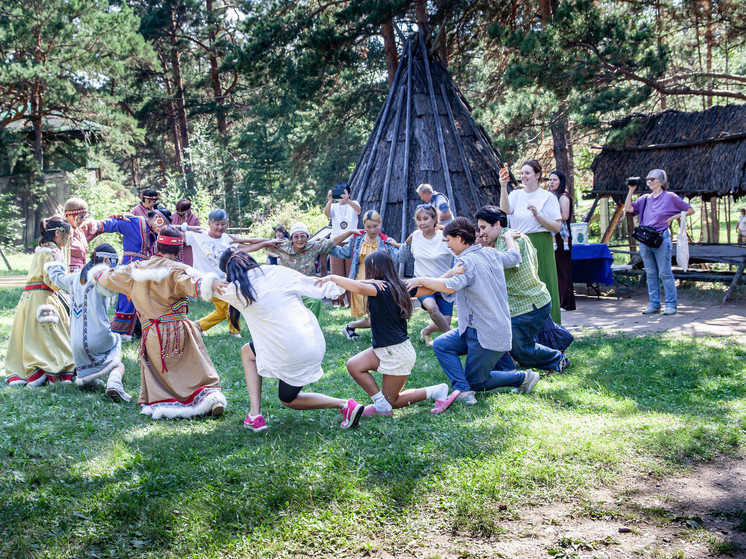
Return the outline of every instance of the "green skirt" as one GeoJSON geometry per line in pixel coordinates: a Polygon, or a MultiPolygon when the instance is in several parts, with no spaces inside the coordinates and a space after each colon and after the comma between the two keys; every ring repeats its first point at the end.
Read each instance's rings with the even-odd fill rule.
{"type": "Polygon", "coordinates": [[[561,324],[561,312],[559,292],[559,287],[554,250],[554,238],[552,234],[548,232],[539,232],[527,234],[537,251],[538,267],[538,276],[546,285],[551,297],[552,308],[550,313],[555,323],[561,324]]]}
{"type": "Polygon", "coordinates": [[[305,296],[301,296],[302,300],[304,304],[316,317],[318,321],[320,326],[322,325],[322,315],[323,303],[322,299],[313,298],[305,296]]]}

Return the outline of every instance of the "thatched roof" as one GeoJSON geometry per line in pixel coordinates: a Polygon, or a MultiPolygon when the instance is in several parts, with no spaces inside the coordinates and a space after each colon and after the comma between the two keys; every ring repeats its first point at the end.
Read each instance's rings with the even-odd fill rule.
{"type": "Polygon", "coordinates": [[[382,232],[403,241],[414,228],[412,217],[416,205],[421,203],[416,193],[419,184],[426,183],[449,198],[452,211],[459,215],[472,216],[482,204],[497,204],[499,200],[498,174],[502,159],[492,146],[486,132],[471,119],[471,108],[438,58],[428,53],[421,33],[406,41],[391,89],[368,140],[348,183],[353,197],[360,201],[364,212],[373,208],[383,216],[382,232]]]}
{"type": "MultiPolygon", "coordinates": [[[[627,195],[626,177],[633,176],[645,177],[649,170],[658,168],[667,171],[671,191],[687,197],[702,196],[706,201],[712,197],[732,195],[737,198],[746,194],[746,105],[715,106],[705,111],[690,113],[670,110],[650,115],[632,115],[613,124],[607,143],[591,165],[594,176],[592,195],[611,195],[618,199],[627,195]]],[[[637,192],[649,192],[643,181],[637,192]]]]}

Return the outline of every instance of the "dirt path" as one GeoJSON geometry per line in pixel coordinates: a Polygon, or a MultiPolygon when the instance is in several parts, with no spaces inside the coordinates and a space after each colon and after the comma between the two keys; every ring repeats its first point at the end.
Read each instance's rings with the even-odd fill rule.
{"type": "Polygon", "coordinates": [[[598,299],[583,295],[577,296],[577,311],[563,311],[562,316],[563,324],[575,335],[581,335],[585,332],[599,329],[608,333],[626,333],[634,335],[652,332],[673,332],[695,336],[720,336],[731,335],[746,336],[746,302],[737,302],[719,306],[720,297],[712,296],[698,296],[687,291],[679,290],[678,313],[669,317],[661,314],[644,316],[640,312],[647,306],[648,300],[647,293],[640,290],[633,290],[631,298],[602,297],[598,299]]]}

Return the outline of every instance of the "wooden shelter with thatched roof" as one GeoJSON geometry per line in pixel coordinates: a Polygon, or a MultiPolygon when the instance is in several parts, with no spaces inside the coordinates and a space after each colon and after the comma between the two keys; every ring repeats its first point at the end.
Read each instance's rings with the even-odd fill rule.
{"type": "MultiPolygon", "coordinates": [[[[593,172],[593,188],[587,196],[597,201],[603,197],[612,197],[617,203],[617,209],[602,242],[608,241],[622,213],[621,205],[628,192],[626,178],[632,176],[645,177],[650,169],[662,169],[667,172],[671,191],[688,198],[700,197],[706,202],[712,199],[732,197],[736,199],[746,194],[746,105],[714,106],[706,111],[690,113],[672,110],[649,115],[632,115],[613,123],[607,142],[590,166],[593,172]]],[[[650,191],[643,180],[635,193],[643,194],[650,191]]]]}
{"type": "Polygon", "coordinates": [[[452,211],[459,215],[472,216],[481,205],[499,203],[499,186],[498,175],[502,159],[490,143],[489,135],[471,118],[471,108],[437,57],[428,51],[421,31],[405,42],[396,74],[384,105],[348,183],[353,197],[360,201],[363,211],[374,209],[382,215],[382,231],[403,241],[414,228],[412,218],[416,205],[420,203],[416,190],[419,184],[428,183],[437,191],[444,193],[449,199],[452,211]]]}

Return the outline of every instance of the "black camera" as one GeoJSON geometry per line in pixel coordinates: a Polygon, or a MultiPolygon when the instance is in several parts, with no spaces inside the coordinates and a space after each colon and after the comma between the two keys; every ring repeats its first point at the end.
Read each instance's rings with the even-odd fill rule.
{"type": "Polygon", "coordinates": [[[640,187],[641,178],[639,176],[637,177],[628,177],[626,180],[628,186],[640,187]]]}
{"type": "Polygon", "coordinates": [[[332,189],[332,199],[337,200],[341,199],[343,194],[345,194],[346,190],[344,187],[336,187],[332,189]]]}

